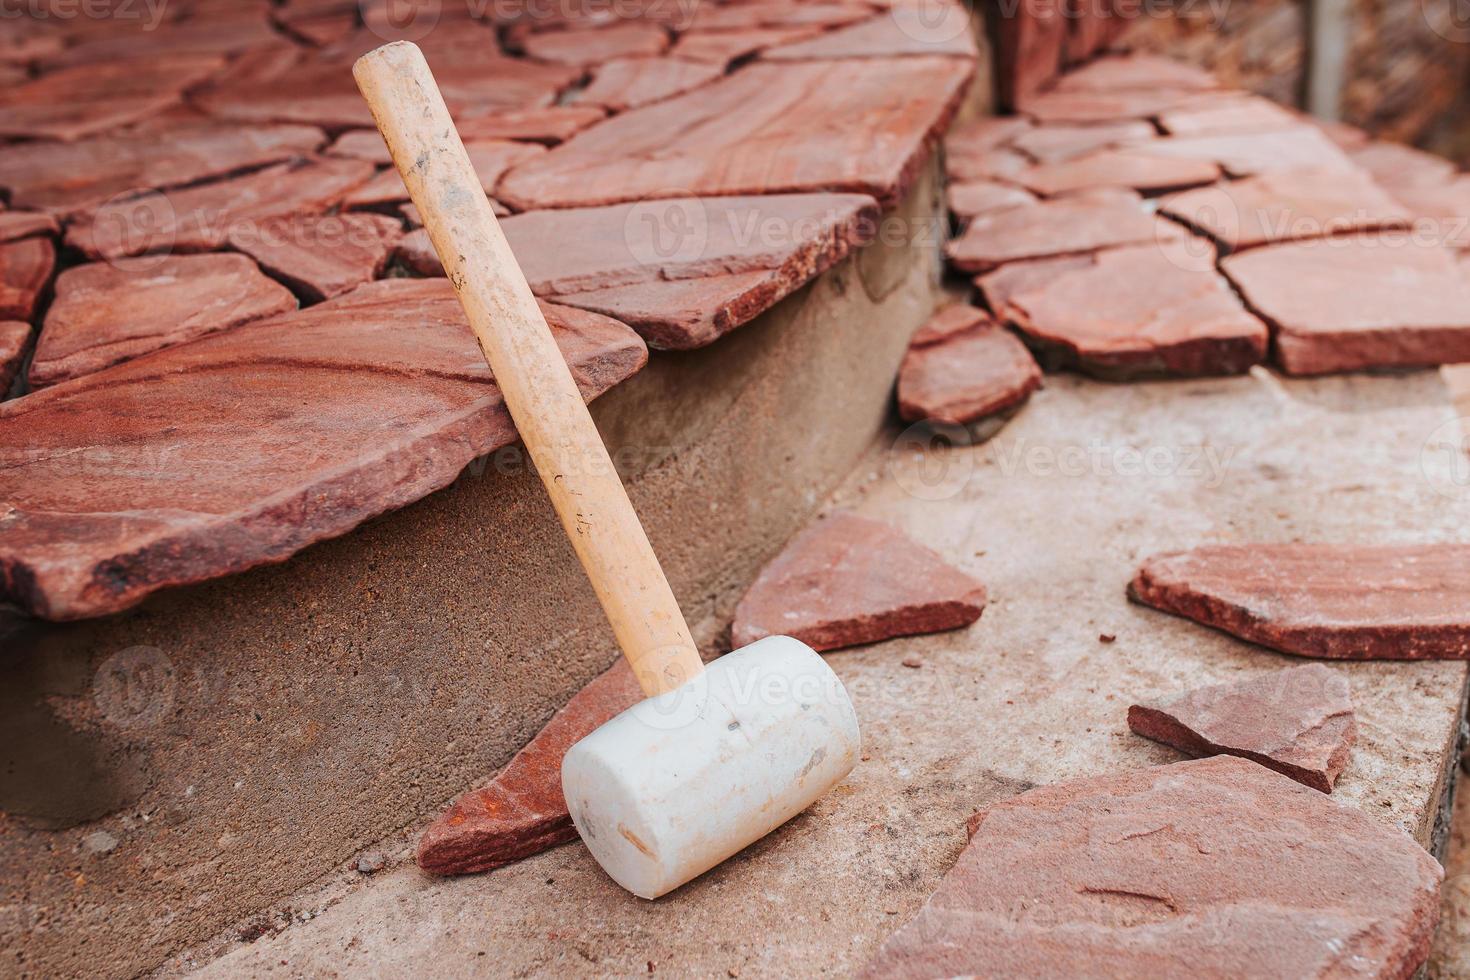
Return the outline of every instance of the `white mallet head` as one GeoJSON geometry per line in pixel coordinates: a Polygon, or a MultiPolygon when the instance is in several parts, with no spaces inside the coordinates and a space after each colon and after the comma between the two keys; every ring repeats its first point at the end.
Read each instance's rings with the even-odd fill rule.
{"type": "Polygon", "coordinates": [[[838,678],[817,653],[797,639],[773,635],[719,658],[684,686],[629,708],[570,748],[562,764],[562,785],[573,821],[592,855],[616,882],[640,897],[653,899],[673,890],[751,844],[806,808],[849,773],[860,755],[859,727],[850,699],[838,678]]]}

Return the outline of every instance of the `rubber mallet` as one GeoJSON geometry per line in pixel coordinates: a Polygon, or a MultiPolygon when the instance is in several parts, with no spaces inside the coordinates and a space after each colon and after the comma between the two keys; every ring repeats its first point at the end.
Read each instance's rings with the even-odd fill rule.
{"type": "Polygon", "coordinates": [[[713,867],[803,810],[849,773],[860,754],[856,715],[843,685],[819,655],[795,638],[769,637],[703,665],[684,618],[568,368],[491,209],[423,55],[413,43],[395,41],[358,59],[353,71],[568,536],[612,625],[612,629],[647,698],[572,746],[562,764],[563,789],[576,828],[598,862],[624,889],[654,899],[713,867]]]}

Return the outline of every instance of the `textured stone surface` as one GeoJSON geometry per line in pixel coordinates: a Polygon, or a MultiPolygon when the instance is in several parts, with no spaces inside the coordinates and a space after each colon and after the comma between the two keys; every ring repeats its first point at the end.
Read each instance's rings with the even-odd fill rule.
{"type": "Polygon", "coordinates": [[[339,203],[355,188],[369,180],[374,168],[363,160],[326,158],[301,164],[280,164],[234,179],[111,202],[69,224],[65,241],[91,257],[112,258],[161,251],[205,251],[220,248],[233,235],[258,231],[263,223],[287,215],[320,213],[339,203]]]}
{"type": "Polygon", "coordinates": [[[979,180],[949,184],[946,191],[949,210],[959,219],[962,224],[977,216],[988,212],[999,211],[1035,203],[1037,198],[1026,190],[994,181],[979,180]]]}
{"type": "Polygon", "coordinates": [[[1071,367],[1104,377],[1219,375],[1242,372],[1265,356],[1268,340],[1267,327],[1248,312],[1213,268],[1212,253],[1200,240],[1114,249],[1098,253],[1090,266],[1066,272],[1008,298],[1007,311],[1012,321],[1026,336],[1048,366],[1071,367]]]}
{"type": "MultiPolygon", "coordinates": [[[[655,346],[684,349],[701,346],[748,320],[841,259],[872,236],[878,216],[873,199],[848,193],[696,199],[682,198],[603,207],[529,212],[508,218],[501,224],[533,292],[561,303],[604,312],[634,326],[655,346]]],[[[426,233],[420,229],[405,237],[399,254],[406,265],[424,274],[443,275],[426,233]]]]}
{"type": "Polygon", "coordinates": [[[1013,297],[1046,285],[1066,272],[1092,267],[1093,254],[1085,253],[1051,258],[1012,262],[975,278],[974,283],[988,308],[999,318],[1007,322],[1013,322],[1021,313],[1010,304],[1013,297]]]}
{"type": "Polygon", "coordinates": [[[37,142],[0,146],[0,183],[10,192],[12,206],[41,209],[61,214],[99,205],[115,196],[177,186],[279,161],[316,150],[326,138],[318,128],[299,126],[269,126],[251,127],[196,124],[169,127],[166,138],[150,132],[109,134],[71,143],[37,142]]]}
{"type": "Polygon", "coordinates": [[[966,161],[984,157],[988,153],[1018,141],[1033,127],[1030,121],[1024,118],[1015,116],[986,116],[956,125],[944,138],[946,171],[952,179],[963,179],[967,170],[966,161]]]}
{"type": "Polygon", "coordinates": [[[1379,977],[1406,980],[1426,958],[1436,921],[1442,868],[1410,838],[1248,761],[1224,757],[1089,778],[1036,789],[982,810],[970,820],[970,843],[918,915],[886,941],[862,975],[873,978],[926,978],[940,976],[1037,976],[1067,973],[1086,962],[1105,975],[1379,977]]]}
{"type": "Polygon", "coordinates": [[[49,238],[24,238],[0,245],[0,320],[29,320],[36,311],[36,305],[56,266],[56,249],[49,238]]]}
{"type": "MultiPolygon", "coordinates": [[[[537,144],[504,140],[466,140],[464,146],[484,190],[490,194],[506,171],[518,164],[539,156],[545,152],[545,148],[537,144]]],[[[352,190],[343,203],[350,208],[374,208],[409,201],[409,193],[396,169],[391,167],[380,171],[370,180],[352,190]]]]}
{"type": "Polygon", "coordinates": [[[6,396],[18,374],[29,346],[32,329],[29,323],[21,321],[0,321],[0,400],[6,396]]]}
{"type": "Polygon", "coordinates": [[[1031,207],[981,215],[970,222],[962,236],[949,244],[946,251],[954,267],[968,273],[984,272],[1008,262],[1089,252],[1108,247],[1175,241],[1189,236],[1178,224],[1158,218],[1144,209],[1137,196],[1127,192],[1104,192],[1043,202],[1031,207]]]}
{"type": "Polygon", "coordinates": [[[417,866],[432,874],[447,875],[486,871],[578,838],[561,789],[560,765],[568,748],[615,715],[641,701],[644,697],[629,666],[621,659],[577,693],[487,785],[465,794],[425,831],[417,846],[417,866]]]}
{"type": "Polygon", "coordinates": [[[966,9],[958,2],[934,3],[928,0],[895,3],[885,12],[862,22],[828,31],[813,39],[767,48],[761,57],[768,59],[793,60],[839,58],[888,57],[910,55],[945,55],[974,59],[977,53],[966,9]]]}
{"type": "Polygon", "coordinates": [[[1273,173],[1194,190],[1164,199],[1159,210],[1207,234],[1233,251],[1272,243],[1388,228],[1407,228],[1412,215],[1364,174],[1348,171],[1307,171],[1273,173]]]}
{"type": "Polygon", "coordinates": [[[1327,794],[1347,764],[1358,733],[1348,680],[1343,673],[1317,663],[1263,673],[1246,679],[1189,690],[1155,701],[1130,705],[1127,721],[1132,732],[1171,746],[1195,757],[1223,754],[1241,756],[1327,794]]]}
{"type": "Polygon", "coordinates": [[[779,556],[764,568],[736,609],[731,629],[731,647],[739,648],[769,635],[790,635],[821,651],[877,642],[894,637],[956,629],[979,620],[987,599],[984,585],[888,525],[843,512],[824,519],[795,536],[779,556]]]}
{"type": "Polygon", "coordinates": [[[392,166],[392,158],[385,141],[378,130],[348,130],[337,138],[326,151],[328,155],[364,160],[379,166],[392,166]]]}
{"type": "Polygon", "coordinates": [[[1296,655],[1340,659],[1470,659],[1470,546],[1445,544],[1360,546],[1313,544],[1206,546],[1152,557],[1141,566],[1130,587],[1130,596],[1139,602],[1195,620],[1256,643],[1296,655]]]}
{"type": "Polygon", "coordinates": [[[297,215],[271,219],[231,235],[229,246],[250,256],[266,271],[309,302],[316,302],[343,294],[379,276],[402,235],[401,221],[384,215],[357,213],[329,215],[297,215]]]}
{"type": "MultiPolygon", "coordinates": [[[[1470,250],[1470,175],[1461,175],[1453,180],[1440,183],[1406,184],[1393,185],[1390,192],[1394,198],[1415,215],[1414,229],[1416,238],[1420,240],[1427,238],[1448,247],[1461,250],[1470,250]]],[[[1461,261],[1470,258],[1470,251],[1461,251],[1461,261]]]]}
{"type": "Polygon", "coordinates": [[[1167,89],[1180,92],[1213,90],[1221,87],[1211,73],[1176,60],[1143,54],[1105,57],[1063,75],[1054,88],[1061,92],[1106,92],[1167,89]]]}
{"type": "Polygon", "coordinates": [[[661,27],[653,23],[632,21],[606,27],[532,33],[522,40],[522,48],[527,55],[538,60],[581,67],[594,65],[617,58],[658,55],[669,46],[669,36],[661,27]]]}
{"type": "Polygon", "coordinates": [[[57,278],[55,299],[48,310],[28,377],[32,390],[88,374],[141,355],[297,308],[296,300],[286,288],[268,278],[245,255],[147,256],[146,257],[70,267],[57,278]]]}
{"type": "Polygon", "coordinates": [[[1367,172],[1380,184],[1387,187],[1443,184],[1455,176],[1456,170],[1454,163],[1442,157],[1404,144],[1384,141],[1375,141],[1349,152],[1353,163],[1367,172]]]}
{"type": "Polygon", "coordinates": [[[507,110],[463,115],[456,123],[463,140],[482,139],[516,139],[551,144],[562,142],[605,117],[604,111],[598,107],[582,105],[569,106],[554,106],[517,110],[507,110]]]}
{"type": "Polygon", "coordinates": [[[1303,119],[1265,97],[1242,95],[1218,96],[1179,106],[1161,113],[1158,120],[1164,131],[1173,136],[1193,136],[1288,129],[1301,125],[1303,119]]]}
{"type": "Polygon", "coordinates": [[[721,76],[723,72],[719,65],[671,57],[615,58],[603,63],[594,71],[591,83],[575,97],[574,103],[578,105],[591,103],[618,112],[659,101],[701,86],[721,76]]]}
{"type": "MultiPolygon", "coordinates": [[[[0,557],[0,597],[46,619],[99,616],[130,606],[158,588],[211,578],[287,557],[308,544],[340,534],[370,517],[403,506],[449,483],[472,458],[514,441],[516,434],[447,281],[384,280],[324,304],[170,349],[0,405],[0,493],[10,506],[0,557]],[[125,448],[127,460],[157,460],[151,467],[128,466],[125,479],[104,462],[125,448]],[[96,477],[78,481],[76,456],[98,457],[96,477]]],[[[584,394],[591,398],[637,371],[647,358],[643,343],[622,324],[591,314],[547,305],[545,310],[584,394]]]]}
{"type": "Polygon", "coordinates": [[[60,225],[54,216],[43,212],[19,211],[0,211],[0,243],[42,234],[54,235],[60,231],[60,225]]]}
{"type": "Polygon", "coordinates": [[[143,119],[178,102],[184,89],[210,76],[225,65],[222,58],[206,55],[182,55],[127,61],[102,62],[51,72],[35,80],[9,88],[0,97],[0,136],[71,140],[143,119]]]}
{"type": "Polygon", "coordinates": [[[1401,238],[1394,241],[1367,241],[1355,235],[1346,239],[1298,242],[1257,249],[1224,259],[1222,268],[1254,310],[1274,327],[1276,360],[1288,374],[1312,374],[1390,366],[1418,366],[1470,361],[1470,285],[1447,250],[1401,238]]]}
{"type": "Polygon", "coordinates": [[[947,124],[973,67],[964,58],[918,57],[893,60],[877,73],[864,61],[826,61],[753,65],[685,95],[628,112],[589,128],[540,158],[510,171],[496,195],[513,209],[598,205],[658,196],[739,194],[827,190],[865,192],[890,205],[905,192],[926,154],[926,141],[947,124]],[[831,126],[831,120],[863,118],[863,126],[831,126]],[[790,149],[773,157],[770,146],[790,149]]]}
{"type": "Polygon", "coordinates": [[[789,27],[754,28],[734,30],[692,30],[683,34],[671,49],[671,54],[684,59],[709,63],[725,68],[733,62],[749,57],[765,49],[810,38],[821,32],[814,24],[789,27]]]}
{"type": "MultiPolygon", "coordinates": [[[[967,425],[1019,407],[1042,382],[1041,371],[1025,346],[1012,334],[982,313],[980,322],[961,330],[931,330],[928,325],[917,335],[901,367],[897,385],[899,415],[907,421],[928,421],[951,425],[967,425]]],[[[940,311],[935,320],[954,315],[953,311],[940,311]]]]}
{"type": "Polygon", "coordinates": [[[1039,126],[1022,129],[1009,141],[1009,145],[1036,159],[1040,163],[1057,163],[1120,144],[1150,139],[1156,135],[1156,130],[1147,122],[1137,120],[1091,125],[1059,125],[1039,126]]]}
{"type": "Polygon", "coordinates": [[[1035,192],[1047,196],[1104,188],[1126,188],[1148,193],[1182,189],[1212,183],[1221,176],[1220,168],[1211,160],[1172,156],[1164,157],[1152,156],[1138,149],[1103,149],[1065,161],[1037,165],[1017,174],[1015,180],[1035,192]]]}
{"type": "Polygon", "coordinates": [[[1152,119],[1164,111],[1189,101],[1189,93],[1173,90],[1150,89],[1093,92],[1087,91],[1052,91],[1024,99],[1019,108],[1027,116],[1039,123],[1081,125],[1152,119]]]}
{"type": "Polygon", "coordinates": [[[1354,166],[1341,149],[1314,126],[1303,124],[1293,128],[1259,132],[1193,136],[1178,136],[1149,141],[1135,146],[1139,152],[1179,158],[1214,160],[1232,177],[1247,177],[1264,173],[1300,170],[1325,170],[1354,171],[1354,166]]]}

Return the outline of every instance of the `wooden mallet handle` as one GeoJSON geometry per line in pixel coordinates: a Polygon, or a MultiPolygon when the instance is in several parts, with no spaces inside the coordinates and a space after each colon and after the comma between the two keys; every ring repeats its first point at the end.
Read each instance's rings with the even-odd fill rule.
{"type": "Polygon", "coordinates": [[[399,41],[381,47],[359,58],[352,71],[461,303],[515,423],[639,683],[649,697],[669,691],[697,675],[704,668],[681,611],[563,357],[495,217],[423,55],[415,44],[399,41]]]}

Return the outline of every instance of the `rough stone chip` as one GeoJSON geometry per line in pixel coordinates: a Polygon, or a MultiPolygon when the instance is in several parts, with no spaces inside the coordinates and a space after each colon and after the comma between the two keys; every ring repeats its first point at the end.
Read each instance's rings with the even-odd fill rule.
{"type": "Polygon", "coordinates": [[[793,538],[780,555],[764,568],[737,607],[732,626],[732,646],[737,649],[769,635],[791,635],[820,651],[880,641],[899,636],[942,631],[966,626],[979,619],[986,601],[985,586],[888,525],[845,513],[822,519],[793,538]]]}
{"type": "Polygon", "coordinates": [[[1131,599],[1286,653],[1321,658],[1367,660],[1470,659],[1470,545],[1452,544],[1363,546],[1308,544],[1260,544],[1235,546],[1210,546],[1154,556],[1144,562],[1129,588],[1131,599]]]}
{"type": "Polygon", "coordinates": [[[1244,757],[1322,792],[1329,792],[1347,763],[1357,733],[1348,681],[1342,673],[1320,664],[1309,664],[1270,672],[1244,680],[1192,689],[1160,701],[1129,706],[1128,723],[1132,732],[1176,748],[1195,757],[1223,754],[1244,757]]]}
{"type": "Polygon", "coordinates": [[[488,871],[578,837],[562,792],[560,770],[564,754],[576,742],[620,712],[644,699],[632,671],[621,656],[614,665],[574,695],[486,786],[466,793],[425,831],[417,847],[417,864],[424,870],[440,876],[488,871]]]}
{"type": "Polygon", "coordinates": [[[40,389],[164,348],[297,308],[296,300],[286,288],[264,275],[249,258],[231,253],[185,256],[153,256],[77,266],[64,271],[56,281],[56,298],[47,313],[28,376],[31,389],[40,389]]]}
{"type": "Polygon", "coordinates": [[[1274,327],[1276,357],[1284,372],[1301,376],[1391,366],[1423,366],[1470,361],[1470,286],[1449,250],[1404,238],[1380,242],[1353,237],[1288,243],[1256,249],[1226,258],[1220,266],[1255,311],[1274,327]]]}
{"type": "Polygon", "coordinates": [[[951,425],[970,425],[1016,409],[1042,384],[1041,371],[1032,355],[1015,336],[982,311],[958,303],[938,313],[915,336],[901,366],[896,390],[900,415],[907,421],[928,421],[951,425]]]}
{"type": "MultiPolygon", "coordinates": [[[[43,619],[64,620],[103,615],[129,607],[160,588],[210,579],[278,560],[449,484],[470,460],[516,440],[516,432],[450,285],[444,280],[389,279],[371,283],[335,300],[176,346],[0,405],[0,499],[6,500],[5,533],[0,536],[0,597],[43,619]]],[[[592,398],[641,369],[647,348],[629,328],[605,317],[546,304],[542,307],[585,397],[592,398]]]]}
{"type": "Polygon", "coordinates": [[[230,246],[254,258],[261,267],[312,303],[346,293],[380,275],[403,233],[401,222],[390,216],[357,212],[331,215],[288,215],[236,230],[229,239],[230,246]]]}
{"type": "Polygon", "coordinates": [[[1247,760],[1217,757],[1081,779],[1029,791],[981,811],[970,820],[970,842],[917,916],[887,939],[861,975],[872,980],[920,980],[956,976],[1016,977],[1075,976],[1083,963],[1092,975],[1116,977],[1312,977],[1329,980],[1369,977],[1407,980],[1427,957],[1437,917],[1441,866],[1405,833],[1247,760]]]}

